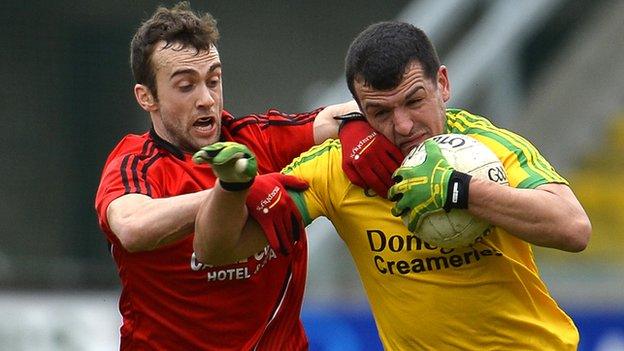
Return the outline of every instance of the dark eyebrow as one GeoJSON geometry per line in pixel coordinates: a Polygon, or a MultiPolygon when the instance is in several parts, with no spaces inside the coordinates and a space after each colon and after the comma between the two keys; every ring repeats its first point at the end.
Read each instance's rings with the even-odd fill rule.
{"type": "Polygon", "coordinates": [[[213,72],[214,71],[218,68],[221,68],[221,64],[222,63],[218,62],[214,64],[209,68],[209,72],[213,72]]]}
{"type": "Polygon", "coordinates": [[[174,78],[175,76],[187,74],[195,74],[196,71],[192,69],[181,69],[175,71],[171,74],[170,79],[174,78]]]}
{"type": "MultiPolygon", "coordinates": [[[[172,73],[170,77],[170,79],[174,78],[176,76],[186,74],[194,74],[197,72],[193,69],[187,68],[188,69],[183,69],[177,70],[172,73]]],[[[217,62],[211,66],[210,67],[208,71],[210,73],[221,67],[221,63],[217,62]]]]}
{"type": "Polygon", "coordinates": [[[372,103],[366,103],[365,107],[364,105],[364,110],[366,110],[370,108],[374,108],[381,107],[382,105],[378,103],[374,102],[370,102],[372,103]]]}
{"type": "Polygon", "coordinates": [[[414,87],[405,95],[406,97],[406,99],[408,99],[412,97],[420,90],[423,90],[424,88],[424,86],[420,85],[418,85],[414,87]]]}
{"type": "MultiPolygon", "coordinates": [[[[417,92],[422,89],[424,89],[425,88],[421,85],[415,85],[409,89],[406,95],[406,99],[412,98],[411,97],[417,92]]],[[[371,103],[367,103],[364,107],[365,110],[369,108],[374,108],[383,107],[382,104],[375,102],[369,102],[371,103]]]]}

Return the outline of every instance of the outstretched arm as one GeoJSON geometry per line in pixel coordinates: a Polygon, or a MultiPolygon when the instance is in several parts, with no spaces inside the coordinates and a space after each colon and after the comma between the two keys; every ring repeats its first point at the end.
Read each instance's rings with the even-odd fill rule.
{"type": "Polygon", "coordinates": [[[306,188],[307,184],[293,177],[277,173],[255,176],[255,160],[252,153],[243,145],[232,142],[214,144],[203,148],[195,154],[194,161],[198,163],[210,163],[219,180],[211,193],[206,196],[199,209],[195,223],[194,251],[198,260],[204,263],[219,265],[232,263],[248,257],[262,250],[268,242],[273,249],[284,254],[288,254],[304,231],[301,217],[293,201],[288,195],[286,189],[302,190],[306,188]],[[248,216],[250,210],[258,222],[248,216]],[[239,164],[239,160],[245,160],[244,165],[239,164]]]}
{"type": "Polygon", "coordinates": [[[211,190],[206,190],[195,193],[165,198],[154,199],[148,196],[140,194],[128,194],[120,197],[110,203],[106,211],[109,227],[119,240],[124,249],[130,252],[135,252],[152,250],[169,243],[176,241],[193,232],[196,213],[200,204],[211,190]]]}
{"type": "Polygon", "coordinates": [[[208,195],[201,205],[197,214],[195,225],[194,250],[197,259],[201,262],[214,265],[220,265],[232,263],[248,257],[262,250],[267,244],[267,240],[258,224],[249,218],[245,202],[250,189],[232,191],[224,190],[220,184],[216,184],[211,194],[208,195]]]}
{"type": "MultiPolygon", "coordinates": [[[[106,216],[109,227],[126,251],[135,252],[152,250],[180,239],[192,233],[195,228],[195,221],[200,206],[212,189],[189,194],[156,199],[140,194],[130,194],[124,195],[111,202],[106,210],[106,216]]],[[[331,105],[320,111],[314,122],[314,139],[317,144],[328,138],[334,138],[338,136],[338,128],[340,121],[333,118],[359,110],[354,100],[341,104],[331,105]]],[[[382,184],[373,170],[377,162],[362,162],[363,158],[354,165],[354,160],[350,158],[347,162],[355,177],[360,180],[361,184],[382,184]]],[[[369,134],[369,129],[349,132],[351,143],[357,143],[369,134]]],[[[367,155],[373,155],[376,147],[370,147],[367,155]]]]}
{"type": "Polygon", "coordinates": [[[353,100],[347,102],[328,106],[319,112],[314,122],[313,128],[314,130],[314,140],[317,145],[330,138],[337,138],[340,121],[334,118],[340,116],[353,112],[360,112],[357,103],[353,100]]]}
{"type": "Polygon", "coordinates": [[[400,164],[403,159],[401,151],[382,135],[376,132],[369,124],[361,113],[359,107],[354,100],[347,102],[328,106],[319,112],[314,122],[314,140],[317,145],[330,138],[339,138],[341,142],[343,151],[342,166],[345,173],[351,182],[365,189],[372,189],[379,196],[386,198],[388,190],[392,184],[391,175],[400,164]]]}
{"type": "Polygon", "coordinates": [[[247,223],[247,214],[245,203],[247,195],[257,173],[257,165],[254,155],[246,146],[233,142],[218,142],[202,148],[194,154],[193,161],[198,164],[209,163],[218,179],[215,186],[200,205],[195,221],[194,251],[198,260],[205,263],[214,264],[232,263],[239,259],[246,257],[260,250],[262,242],[258,236],[252,235],[243,235],[243,229],[247,223]],[[258,250],[253,251],[258,246],[258,250]]]}

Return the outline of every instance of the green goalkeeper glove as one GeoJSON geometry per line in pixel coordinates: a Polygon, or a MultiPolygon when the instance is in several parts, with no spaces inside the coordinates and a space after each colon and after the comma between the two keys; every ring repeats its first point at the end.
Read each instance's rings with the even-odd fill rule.
{"type": "Polygon", "coordinates": [[[198,164],[209,163],[212,167],[213,171],[218,178],[222,188],[229,191],[237,191],[246,189],[250,187],[257,173],[257,162],[253,153],[244,145],[234,142],[218,142],[202,148],[193,155],[193,161],[198,164]]]}
{"type": "Polygon", "coordinates": [[[408,230],[412,232],[417,230],[425,216],[442,210],[449,211],[454,208],[466,209],[468,205],[468,192],[471,176],[461,172],[455,171],[445,158],[436,142],[432,140],[426,140],[424,144],[426,155],[425,161],[421,165],[411,166],[401,166],[394,172],[393,177],[395,184],[390,189],[388,194],[390,200],[396,202],[391,212],[395,216],[403,217],[408,226],[408,230]]]}

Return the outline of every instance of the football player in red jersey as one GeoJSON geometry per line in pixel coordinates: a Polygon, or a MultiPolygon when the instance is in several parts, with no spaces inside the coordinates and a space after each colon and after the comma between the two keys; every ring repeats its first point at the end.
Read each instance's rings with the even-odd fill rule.
{"type": "MultiPolygon", "coordinates": [[[[337,137],[338,123],[333,117],[358,110],[353,101],[299,114],[285,114],[276,110],[235,118],[223,109],[222,68],[217,48],[218,32],[215,21],[209,13],[198,17],[185,2],[171,8],[160,7],[137,31],[131,43],[131,64],[136,83],[134,91],[137,102],[150,116],[152,129],[141,135],[126,135],[110,154],[105,164],[95,202],[99,223],[108,241],[122,284],[119,306],[123,321],[121,331],[121,350],[298,350],[307,348],[307,341],[299,317],[305,279],[307,252],[305,236],[285,238],[268,237],[269,245],[239,262],[225,266],[211,266],[198,261],[193,251],[193,234],[197,212],[202,201],[214,185],[216,179],[210,165],[193,163],[191,155],[202,147],[220,141],[234,141],[248,146],[256,156],[259,174],[278,171],[301,152],[329,137],[337,137]]],[[[362,121],[350,121],[340,132],[343,143],[355,147],[364,140],[372,145],[366,151],[371,155],[385,146],[384,141],[370,143],[371,129],[362,121]]],[[[366,153],[356,160],[345,158],[345,168],[357,179],[374,189],[384,187],[390,178],[384,175],[382,180],[366,165],[379,166],[366,161],[366,153]]],[[[270,176],[255,179],[259,186],[306,187],[292,179],[270,176]]],[[[254,186],[250,187],[250,198],[254,193],[254,186]]]]}

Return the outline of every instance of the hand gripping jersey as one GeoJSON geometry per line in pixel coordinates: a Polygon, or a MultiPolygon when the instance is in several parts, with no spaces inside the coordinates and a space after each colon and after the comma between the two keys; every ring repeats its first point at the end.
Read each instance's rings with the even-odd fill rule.
{"type": "MultiPolygon", "coordinates": [[[[128,135],[113,150],[106,163],[96,198],[96,208],[100,225],[107,237],[122,283],[122,290],[119,305],[123,320],[121,328],[121,350],[299,350],[307,348],[307,341],[299,317],[306,275],[307,244],[304,237],[290,256],[285,257],[267,247],[253,256],[236,264],[214,267],[197,262],[193,253],[193,235],[152,251],[130,253],[124,250],[116,236],[111,232],[107,222],[106,210],[111,201],[125,194],[136,193],[156,198],[168,197],[200,191],[214,186],[215,178],[209,166],[193,164],[190,154],[186,154],[162,139],[153,130],[142,135],[128,135]]],[[[313,121],[319,110],[306,114],[285,115],[271,109],[264,115],[251,115],[237,120],[225,112],[222,118],[222,139],[246,144],[256,154],[260,173],[277,171],[313,144],[313,121]]]]}
{"type": "MultiPolygon", "coordinates": [[[[302,155],[282,172],[307,180],[311,187],[296,197],[306,222],[320,216],[328,217],[347,246],[354,260],[371,306],[382,343],[386,350],[575,350],[579,339],[578,332],[571,319],[558,307],[539,276],[530,245],[499,228],[495,228],[479,243],[470,248],[442,249],[422,241],[408,231],[401,219],[391,216],[392,202],[380,197],[368,197],[362,189],[350,183],[341,169],[341,147],[338,140],[325,142],[302,155]]],[[[505,166],[510,186],[522,188],[533,188],[546,183],[566,183],[528,141],[508,131],[497,128],[484,118],[459,110],[447,110],[446,133],[467,134],[483,142],[495,152],[505,166]]]]}

